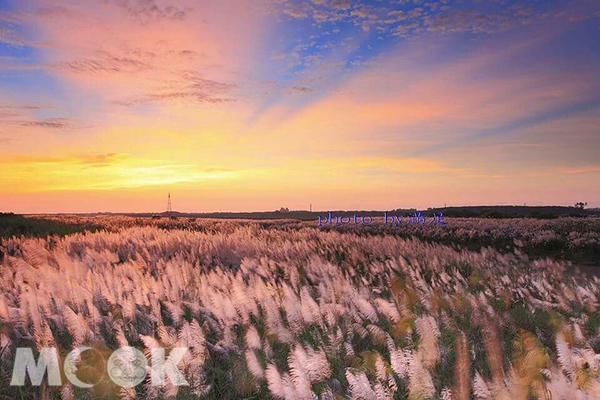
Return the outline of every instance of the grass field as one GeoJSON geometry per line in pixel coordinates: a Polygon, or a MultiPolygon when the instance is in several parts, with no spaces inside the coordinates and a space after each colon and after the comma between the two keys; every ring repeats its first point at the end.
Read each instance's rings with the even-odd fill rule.
{"type": "Polygon", "coordinates": [[[374,225],[364,229],[339,228],[319,229],[311,222],[285,221],[232,221],[114,217],[52,217],[47,224],[99,228],[45,237],[17,237],[2,240],[3,259],[0,268],[0,396],[7,398],[74,398],[347,399],[600,399],[600,282],[597,277],[579,274],[557,258],[534,256],[550,242],[562,250],[598,249],[599,220],[595,219],[563,219],[548,221],[513,220],[487,222],[476,219],[449,219],[447,227],[407,227],[401,231],[374,225]],[[149,380],[134,388],[122,389],[107,378],[103,364],[82,358],[77,372],[99,384],[84,390],[67,383],[59,387],[9,386],[16,348],[55,347],[63,358],[72,348],[87,345],[104,355],[119,347],[132,346],[146,352],[155,347],[189,347],[189,351],[177,366],[190,385],[152,387],[149,380]],[[468,243],[483,242],[470,250],[468,243]]]}
{"type": "Polygon", "coordinates": [[[65,221],[45,219],[41,218],[27,218],[23,216],[10,213],[0,213],[0,238],[9,238],[15,236],[42,237],[46,237],[50,235],[57,235],[62,236],[78,232],[91,231],[99,228],[93,224],[80,221],[69,222],[65,221]]]}

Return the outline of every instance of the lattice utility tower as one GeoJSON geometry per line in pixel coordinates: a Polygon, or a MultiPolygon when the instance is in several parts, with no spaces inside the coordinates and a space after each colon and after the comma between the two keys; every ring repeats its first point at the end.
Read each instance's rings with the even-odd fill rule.
{"type": "Polygon", "coordinates": [[[171,199],[170,193],[169,192],[168,197],[167,212],[172,212],[172,208],[171,199]]]}

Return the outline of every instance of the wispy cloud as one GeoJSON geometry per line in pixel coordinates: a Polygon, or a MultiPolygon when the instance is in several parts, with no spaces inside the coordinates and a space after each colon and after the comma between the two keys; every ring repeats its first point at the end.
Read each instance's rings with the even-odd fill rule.
{"type": "Polygon", "coordinates": [[[45,105],[8,105],[0,105],[0,125],[17,126],[25,128],[43,128],[56,130],[71,129],[75,127],[76,123],[73,119],[58,117],[49,117],[41,118],[36,116],[36,113],[43,111],[47,112],[53,108],[45,105]]]}
{"type": "Polygon", "coordinates": [[[79,73],[103,73],[107,72],[126,73],[130,73],[131,74],[150,69],[150,66],[142,61],[130,58],[122,58],[108,55],[104,58],[100,59],[82,59],[78,60],[61,62],[49,65],[52,67],[69,70],[70,72],[79,73]]]}
{"type": "Polygon", "coordinates": [[[25,121],[11,121],[14,123],[24,127],[35,127],[55,129],[68,129],[73,128],[72,120],[64,118],[48,118],[44,119],[25,121]]]}
{"type": "Polygon", "coordinates": [[[109,190],[123,188],[131,188],[199,182],[216,179],[225,179],[233,177],[242,172],[223,167],[213,166],[203,166],[193,163],[179,163],[161,160],[139,159],[128,154],[112,153],[62,157],[22,157],[3,160],[0,164],[10,175],[0,179],[9,190],[20,181],[25,182],[24,187],[26,191],[62,191],[109,190]]]}
{"type": "Polygon", "coordinates": [[[568,174],[583,174],[600,172],[600,166],[590,166],[589,167],[585,167],[570,169],[566,169],[562,171],[568,174]]]}
{"type": "Polygon", "coordinates": [[[179,71],[173,75],[173,79],[163,81],[158,86],[154,88],[154,92],[114,101],[118,104],[129,106],[148,103],[179,100],[202,104],[217,104],[231,102],[235,102],[234,98],[221,96],[239,87],[235,84],[203,78],[202,75],[194,71],[179,71]]]}
{"type": "Polygon", "coordinates": [[[174,5],[161,6],[156,0],[101,0],[104,4],[117,6],[121,8],[138,21],[144,24],[165,19],[183,21],[186,17],[193,9],[190,7],[181,8],[174,5]]]}

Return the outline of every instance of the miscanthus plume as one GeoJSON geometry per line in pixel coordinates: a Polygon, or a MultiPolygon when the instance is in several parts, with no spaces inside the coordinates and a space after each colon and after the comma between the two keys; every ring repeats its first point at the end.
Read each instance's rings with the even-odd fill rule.
{"type": "MultiPolygon", "coordinates": [[[[394,399],[543,399],[600,398],[600,326],[599,309],[600,281],[595,276],[566,273],[567,264],[547,259],[535,260],[524,254],[525,248],[565,238],[565,246],[588,246],[595,238],[595,224],[585,222],[588,234],[567,235],[567,222],[548,223],[516,222],[515,228],[477,220],[468,228],[461,220],[451,231],[410,227],[413,236],[460,242],[467,237],[501,236],[517,241],[515,252],[499,252],[487,246],[478,251],[461,250],[412,238],[404,239],[386,231],[319,230],[301,223],[259,223],[247,221],[145,220],[122,217],[103,217],[93,221],[105,230],[45,239],[12,238],[2,241],[0,277],[0,378],[7,397],[20,396],[18,388],[10,388],[7,380],[17,347],[30,346],[37,358],[42,347],[55,347],[62,355],[80,345],[106,351],[133,345],[150,356],[153,348],[189,348],[177,367],[190,386],[176,386],[168,378],[162,387],[151,386],[150,379],[135,389],[124,389],[110,383],[83,391],[88,398],[107,396],[126,398],[161,398],[394,399]]],[[[24,388],[23,396],[76,398],[82,392],[65,383],[62,387],[24,388]]]]}

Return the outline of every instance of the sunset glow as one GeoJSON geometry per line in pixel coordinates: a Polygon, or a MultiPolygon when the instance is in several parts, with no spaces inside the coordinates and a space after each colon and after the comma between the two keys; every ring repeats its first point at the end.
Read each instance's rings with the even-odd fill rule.
{"type": "Polygon", "coordinates": [[[600,3],[594,0],[529,2],[375,1],[315,0],[311,1],[71,0],[17,0],[0,3],[0,211],[29,212],[164,211],[169,191],[176,211],[239,211],[272,210],[284,206],[293,209],[372,209],[487,204],[569,205],[584,200],[592,207],[600,207],[600,3]]]}

